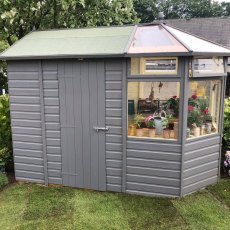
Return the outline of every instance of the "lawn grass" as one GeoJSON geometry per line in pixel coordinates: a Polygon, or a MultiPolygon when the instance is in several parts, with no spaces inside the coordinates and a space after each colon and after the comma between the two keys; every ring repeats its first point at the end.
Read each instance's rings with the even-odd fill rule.
{"type": "Polygon", "coordinates": [[[115,229],[129,230],[180,229],[192,229],[196,230],[201,229],[228,229],[230,214],[230,180],[222,180],[219,185],[211,186],[204,190],[180,199],[176,199],[136,196],[118,193],[102,192],[98,192],[68,188],[46,187],[34,184],[23,184],[17,183],[7,187],[0,192],[0,223],[1,229],[11,230],[16,229],[24,230],[45,229],[64,229],[90,229],[94,230],[101,229],[106,230],[115,229]]]}

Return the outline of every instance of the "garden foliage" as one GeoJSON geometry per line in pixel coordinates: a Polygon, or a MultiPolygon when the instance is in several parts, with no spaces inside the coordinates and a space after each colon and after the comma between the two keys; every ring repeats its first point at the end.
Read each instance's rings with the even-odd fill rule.
{"type": "Polygon", "coordinates": [[[12,142],[11,129],[10,114],[9,99],[8,95],[3,95],[1,96],[0,97],[0,171],[3,171],[4,166],[10,166],[10,165],[12,162],[12,142]]]}
{"type": "Polygon", "coordinates": [[[4,186],[8,184],[8,179],[5,173],[1,173],[0,171],[0,189],[4,187],[4,186]]]}
{"type": "Polygon", "coordinates": [[[228,99],[225,99],[224,117],[224,130],[223,135],[224,141],[224,145],[226,145],[226,147],[230,147],[230,98],[226,98],[228,99]]]}

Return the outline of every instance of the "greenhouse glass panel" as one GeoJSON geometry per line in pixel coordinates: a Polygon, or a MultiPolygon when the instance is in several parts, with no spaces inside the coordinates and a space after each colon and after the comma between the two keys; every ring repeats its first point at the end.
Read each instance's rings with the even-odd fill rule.
{"type": "Polygon", "coordinates": [[[129,82],[128,85],[128,136],[133,137],[155,139],[178,139],[179,129],[179,107],[180,101],[179,97],[180,93],[180,82],[129,82]]]}
{"type": "Polygon", "coordinates": [[[187,126],[187,138],[195,138],[207,135],[218,133],[219,129],[220,104],[221,96],[221,80],[208,80],[204,81],[189,81],[188,109],[187,126]]]}
{"type": "Polygon", "coordinates": [[[175,52],[188,52],[188,50],[179,42],[168,32],[165,30],[163,26],[159,25],[153,25],[155,26],[138,27],[136,31],[132,42],[130,47],[128,51],[128,53],[159,53],[166,52],[164,53],[175,52]]]}

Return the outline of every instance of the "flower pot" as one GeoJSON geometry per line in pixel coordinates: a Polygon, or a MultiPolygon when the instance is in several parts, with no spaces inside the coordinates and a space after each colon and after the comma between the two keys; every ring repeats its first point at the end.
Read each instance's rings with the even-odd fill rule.
{"type": "Polygon", "coordinates": [[[149,130],[150,129],[146,128],[141,129],[143,130],[143,136],[145,137],[149,137],[149,130]]]}
{"type": "Polygon", "coordinates": [[[206,130],[207,134],[211,134],[212,124],[213,123],[206,123],[206,130]]]}
{"type": "Polygon", "coordinates": [[[130,125],[129,127],[128,134],[130,136],[135,136],[136,129],[134,125],[130,125]]]}
{"type": "Polygon", "coordinates": [[[163,138],[165,138],[169,139],[170,137],[170,130],[166,129],[164,129],[163,132],[163,138]]]}
{"type": "Polygon", "coordinates": [[[205,135],[205,129],[206,129],[205,125],[202,125],[200,128],[200,135],[205,135]]]}
{"type": "Polygon", "coordinates": [[[190,128],[187,128],[186,131],[186,138],[189,138],[190,136],[190,132],[191,132],[190,128]]]}
{"type": "Polygon", "coordinates": [[[194,137],[199,137],[200,135],[200,127],[197,127],[193,129],[194,137]]]}
{"type": "Polygon", "coordinates": [[[138,137],[142,137],[143,135],[143,129],[136,129],[136,136],[138,137]]]}
{"type": "Polygon", "coordinates": [[[174,122],[174,138],[177,139],[178,139],[179,127],[179,122],[174,122]]]}
{"type": "Polygon", "coordinates": [[[174,130],[170,130],[170,137],[171,139],[175,139],[175,131],[174,130]]]}
{"type": "Polygon", "coordinates": [[[155,137],[156,133],[156,129],[149,129],[149,137],[153,137],[151,138],[155,137]]]}

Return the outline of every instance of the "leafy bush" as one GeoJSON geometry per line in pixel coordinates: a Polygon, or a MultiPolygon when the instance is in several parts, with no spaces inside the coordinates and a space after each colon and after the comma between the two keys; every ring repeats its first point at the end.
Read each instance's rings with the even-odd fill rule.
{"type": "Polygon", "coordinates": [[[0,171],[0,189],[4,187],[4,186],[8,184],[8,179],[5,173],[1,173],[0,171]]]}
{"type": "Polygon", "coordinates": [[[5,167],[10,167],[13,161],[12,150],[12,144],[11,127],[10,116],[9,99],[8,95],[3,95],[1,96],[0,97],[0,164],[1,166],[0,167],[4,167],[3,165],[7,166],[5,167]]]}
{"type": "Polygon", "coordinates": [[[224,116],[224,127],[223,134],[224,144],[227,148],[230,147],[230,98],[226,99],[225,99],[224,116]]]}

